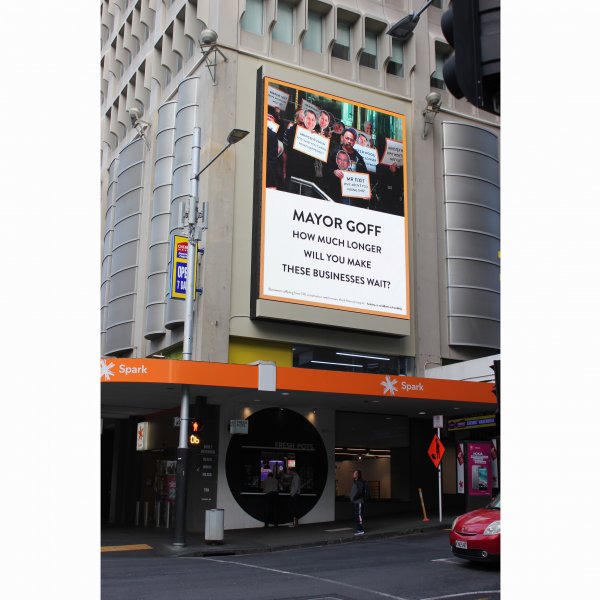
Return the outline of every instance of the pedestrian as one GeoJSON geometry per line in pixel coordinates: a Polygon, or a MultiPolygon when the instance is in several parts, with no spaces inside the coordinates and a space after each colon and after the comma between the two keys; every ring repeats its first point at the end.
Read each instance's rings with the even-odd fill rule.
{"type": "Polygon", "coordinates": [[[365,532],[363,527],[364,519],[364,511],[365,489],[366,484],[362,478],[362,472],[356,469],[353,473],[353,483],[350,494],[350,499],[353,506],[356,523],[356,530],[354,535],[364,535],[365,532]]]}
{"type": "Polygon", "coordinates": [[[290,488],[289,486],[290,502],[290,527],[298,527],[299,511],[300,505],[301,480],[295,469],[290,469],[289,474],[290,488]]]}
{"type": "Polygon", "coordinates": [[[268,475],[262,484],[262,489],[265,494],[265,522],[264,527],[268,527],[271,522],[277,528],[277,519],[276,515],[277,509],[277,502],[279,490],[279,481],[274,477],[272,472],[269,472],[268,475]]]}

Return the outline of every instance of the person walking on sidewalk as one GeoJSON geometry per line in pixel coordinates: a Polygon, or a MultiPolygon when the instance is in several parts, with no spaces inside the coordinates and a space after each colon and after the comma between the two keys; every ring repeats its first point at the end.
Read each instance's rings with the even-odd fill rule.
{"type": "Polygon", "coordinates": [[[353,473],[353,483],[350,494],[350,500],[353,506],[356,523],[356,530],[354,535],[364,535],[364,530],[363,526],[364,520],[364,503],[366,495],[365,491],[366,483],[362,478],[362,474],[361,470],[355,470],[353,473]]]}
{"type": "Polygon", "coordinates": [[[289,473],[290,483],[289,491],[290,497],[290,527],[298,527],[299,509],[300,502],[301,480],[295,469],[290,469],[289,473]]]}
{"type": "Polygon", "coordinates": [[[262,489],[265,494],[265,523],[264,527],[268,527],[271,522],[277,528],[277,518],[276,514],[277,510],[277,502],[279,490],[279,481],[274,477],[272,472],[270,472],[262,484],[262,489]]]}

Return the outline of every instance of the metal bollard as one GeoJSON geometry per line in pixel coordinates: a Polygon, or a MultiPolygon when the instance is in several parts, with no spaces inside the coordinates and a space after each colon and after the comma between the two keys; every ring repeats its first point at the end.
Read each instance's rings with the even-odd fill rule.
{"type": "Polygon", "coordinates": [[[145,501],[144,504],[144,527],[147,527],[148,525],[149,510],[148,509],[148,501],[145,501]]]}
{"type": "Polygon", "coordinates": [[[135,518],[135,526],[139,526],[140,510],[140,501],[136,501],[135,518]]]}
{"type": "Polygon", "coordinates": [[[165,527],[168,528],[169,528],[170,524],[170,514],[171,504],[172,503],[168,502],[166,504],[166,510],[165,527]]]}
{"type": "Polygon", "coordinates": [[[155,520],[155,526],[158,527],[160,526],[160,512],[161,514],[160,505],[161,505],[160,501],[156,501],[155,504],[154,514],[155,520]]]}

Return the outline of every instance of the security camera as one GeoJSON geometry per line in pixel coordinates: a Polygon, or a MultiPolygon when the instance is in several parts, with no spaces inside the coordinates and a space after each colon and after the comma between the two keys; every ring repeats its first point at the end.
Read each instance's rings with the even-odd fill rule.
{"type": "Polygon", "coordinates": [[[438,110],[441,106],[441,95],[437,92],[429,92],[426,97],[427,107],[433,110],[438,110]]]}
{"type": "Polygon", "coordinates": [[[206,45],[215,44],[219,35],[213,30],[207,28],[201,31],[199,39],[201,45],[206,45]]]}
{"type": "Polygon", "coordinates": [[[134,125],[141,119],[142,113],[139,108],[135,107],[131,107],[126,111],[128,112],[133,125],[134,125]]]}

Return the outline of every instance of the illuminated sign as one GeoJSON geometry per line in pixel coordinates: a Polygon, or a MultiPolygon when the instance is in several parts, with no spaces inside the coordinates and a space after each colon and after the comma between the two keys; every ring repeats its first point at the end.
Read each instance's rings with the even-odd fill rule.
{"type": "Polygon", "coordinates": [[[230,420],[229,427],[229,432],[233,434],[248,434],[248,421],[243,419],[234,419],[230,420]]]}
{"type": "Polygon", "coordinates": [[[314,90],[266,77],[264,81],[263,111],[262,120],[265,125],[260,226],[256,233],[261,236],[258,299],[342,310],[402,319],[409,319],[408,226],[406,216],[407,179],[405,172],[406,127],[404,115],[362,104],[314,90]],[[276,159],[266,148],[272,136],[267,135],[267,112],[280,123],[276,142],[283,146],[283,156],[276,159]],[[372,123],[373,134],[358,136],[366,122],[372,123]]]}
{"type": "Polygon", "coordinates": [[[199,434],[203,429],[203,425],[199,420],[194,420],[190,422],[190,427],[189,444],[193,446],[200,445],[201,441],[199,434]]]}
{"type": "Polygon", "coordinates": [[[136,443],[136,451],[143,451],[151,449],[150,446],[150,434],[151,434],[149,422],[140,422],[137,424],[136,443]]]}
{"type": "MultiPolygon", "coordinates": [[[[171,298],[185,299],[186,293],[187,267],[188,241],[186,237],[174,235],[173,239],[171,257],[171,287],[170,292],[171,298]]],[[[193,287],[195,298],[196,278],[196,273],[197,269],[195,267],[194,272],[194,283],[193,287]]]]}
{"type": "Polygon", "coordinates": [[[497,415],[492,414],[475,417],[469,417],[458,419],[448,419],[448,431],[489,427],[493,427],[497,425],[496,416],[497,415]]]}

